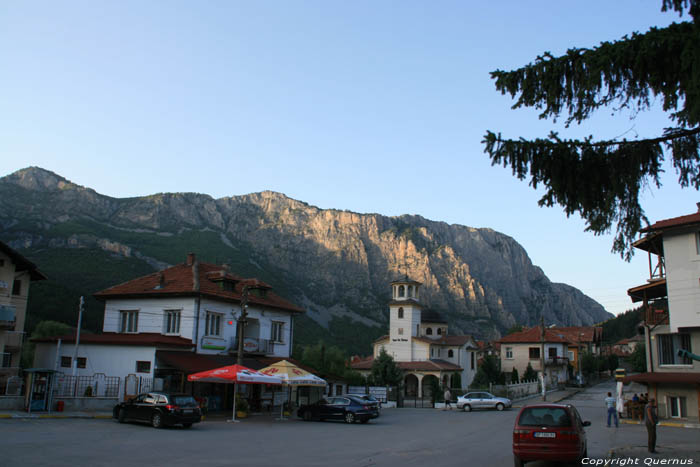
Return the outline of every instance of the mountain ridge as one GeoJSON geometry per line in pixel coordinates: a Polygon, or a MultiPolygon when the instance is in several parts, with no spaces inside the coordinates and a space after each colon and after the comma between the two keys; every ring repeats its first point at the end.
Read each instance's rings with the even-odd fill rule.
{"type": "Polygon", "coordinates": [[[422,300],[449,320],[452,332],[466,332],[482,337],[497,337],[513,324],[534,324],[541,314],[550,324],[583,325],[597,323],[611,316],[600,305],[570,285],[552,283],[540,268],[532,264],[524,248],[511,237],[489,228],[477,228],[431,220],[418,215],[384,216],[376,213],[362,214],[346,210],[323,209],[270,190],[216,199],[200,193],[163,193],[131,198],[113,198],[73,183],[58,174],[34,166],[0,178],[0,223],[4,241],[30,257],[40,251],[61,254],[72,248],[95,249],[115,256],[145,262],[155,270],[181,261],[189,250],[201,249],[203,258],[235,265],[248,275],[257,275],[309,310],[305,322],[321,338],[324,328],[334,339],[352,331],[355,325],[375,337],[384,332],[388,321],[387,306],[390,281],[405,273],[424,284],[422,300]]]}

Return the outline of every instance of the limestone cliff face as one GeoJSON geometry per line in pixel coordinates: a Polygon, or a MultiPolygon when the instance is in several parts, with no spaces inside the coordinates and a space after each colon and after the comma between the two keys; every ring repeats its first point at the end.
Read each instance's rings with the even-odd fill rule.
{"type": "Polygon", "coordinates": [[[543,314],[547,323],[565,325],[589,325],[611,316],[599,304],[572,287],[550,282],[542,270],[532,264],[526,252],[514,239],[490,229],[479,229],[431,221],[418,216],[407,215],[396,217],[320,209],[272,191],[219,199],[192,193],[172,193],[125,199],[110,198],[74,184],[53,173],[31,167],[0,179],[0,226],[12,245],[23,248],[70,247],[97,247],[117,254],[142,258],[158,268],[169,262],[144,244],[117,233],[132,232],[164,238],[181,236],[190,231],[217,233],[222,248],[238,252],[260,268],[260,278],[278,277],[294,284],[287,288],[290,298],[310,310],[309,316],[325,326],[332,316],[343,316],[368,324],[386,325],[390,281],[405,274],[423,283],[422,301],[448,318],[453,333],[459,331],[494,337],[515,323],[532,324],[543,314]]]}

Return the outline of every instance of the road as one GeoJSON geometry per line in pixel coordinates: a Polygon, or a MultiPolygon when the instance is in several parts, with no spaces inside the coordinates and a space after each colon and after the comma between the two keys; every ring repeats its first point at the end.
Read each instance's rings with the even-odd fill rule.
{"type": "MultiPolygon", "coordinates": [[[[117,423],[111,420],[88,419],[28,419],[0,420],[0,466],[117,466],[125,465],[212,466],[419,466],[495,466],[512,465],[512,427],[518,410],[461,412],[426,409],[385,409],[381,417],[366,424],[349,425],[338,422],[275,421],[273,417],[253,417],[236,424],[219,421],[206,421],[188,430],[176,427],[157,430],[145,425],[117,423]]],[[[593,422],[588,431],[590,457],[605,457],[612,447],[645,443],[646,434],[642,426],[621,424],[619,429],[605,427],[605,412],[603,401],[606,392],[613,389],[613,383],[608,383],[591,388],[568,401],[578,408],[584,419],[593,422]]],[[[659,427],[659,443],[662,447],[665,439],[697,441],[698,430],[659,427]]],[[[532,463],[533,467],[546,463],[532,463]]]]}

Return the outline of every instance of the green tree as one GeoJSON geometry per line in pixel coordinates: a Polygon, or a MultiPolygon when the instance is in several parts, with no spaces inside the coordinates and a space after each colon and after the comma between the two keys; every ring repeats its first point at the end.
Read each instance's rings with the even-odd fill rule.
{"type": "Polygon", "coordinates": [[[520,380],[517,368],[513,368],[512,372],[511,373],[511,378],[510,376],[511,383],[516,383],[520,380]]]}
{"type": "Polygon", "coordinates": [[[645,343],[642,342],[636,346],[632,354],[626,359],[631,364],[633,372],[645,372],[647,367],[646,364],[646,348],[645,343]]]}
{"type": "Polygon", "coordinates": [[[599,366],[598,361],[594,355],[589,352],[583,352],[581,355],[581,370],[584,375],[589,376],[599,371],[599,366]]]}
{"type": "Polygon", "coordinates": [[[393,386],[400,385],[403,378],[403,373],[396,364],[394,360],[386,351],[383,347],[382,347],[377,358],[374,359],[371,371],[371,376],[374,383],[382,386],[387,385],[393,386]]]}
{"type": "Polygon", "coordinates": [[[700,0],[662,0],[662,11],[673,10],[681,16],[687,11],[693,20],[673,24],[664,28],[653,28],[642,34],[635,32],[614,42],[604,42],[594,48],[574,48],[558,58],[547,52],[525,67],[511,71],[497,70],[491,73],[497,90],[516,99],[513,108],[533,107],[541,110],[540,118],[557,118],[563,113],[568,115],[565,121],[567,127],[573,122],[579,124],[600,108],[647,110],[658,98],[676,127],[664,129],[661,135],[645,139],[596,141],[590,136],[582,140],[564,139],[553,131],[548,137],[531,140],[504,138],[488,130],[484,138],[485,150],[493,164],[511,168],[515,177],[529,180],[533,189],[544,185],[545,193],[539,201],[539,206],[561,205],[567,216],[578,212],[586,223],[586,230],[600,235],[617,228],[612,250],[629,260],[633,254],[632,242],[646,219],[639,201],[640,191],[651,182],[659,188],[665,148],[679,177],[678,182],[683,187],[700,188],[700,0]]]}
{"type": "Polygon", "coordinates": [[[520,324],[515,324],[507,330],[506,335],[509,335],[517,332],[521,332],[523,330],[523,326],[520,324]]]}
{"type": "Polygon", "coordinates": [[[498,384],[503,384],[505,380],[505,375],[501,372],[500,365],[500,361],[495,355],[487,355],[483,360],[482,364],[479,367],[472,382],[471,386],[481,388],[485,388],[489,386],[489,383],[498,384]]]}
{"type": "Polygon", "coordinates": [[[523,375],[523,376],[522,380],[526,381],[530,381],[538,379],[538,377],[537,373],[533,368],[529,362],[523,375]]]}
{"type": "Polygon", "coordinates": [[[34,339],[65,335],[70,333],[72,331],[71,327],[64,323],[48,320],[39,322],[32,333],[29,341],[25,343],[22,350],[21,365],[24,368],[29,368],[33,366],[35,348],[35,344],[31,341],[34,339]]]}

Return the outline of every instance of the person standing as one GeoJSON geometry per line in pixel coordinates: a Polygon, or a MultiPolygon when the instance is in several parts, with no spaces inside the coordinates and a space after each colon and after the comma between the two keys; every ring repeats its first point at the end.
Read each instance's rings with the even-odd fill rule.
{"type": "Polygon", "coordinates": [[[616,398],[612,396],[612,392],[608,392],[605,400],[605,404],[607,408],[607,426],[611,428],[611,417],[614,417],[615,425],[616,429],[619,425],[619,422],[616,407],[616,398]]]}
{"type": "Polygon", "coordinates": [[[645,407],[644,414],[645,425],[648,433],[648,449],[649,453],[657,453],[656,448],[656,426],[658,423],[658,418],[657,407],[655,399],[651,398],[648,403],[645,407]]]}
{"type": "Polygon", "coordinates": [[[445,404],[443,410],[452,409],[451,402],[451,393],[449,389],[450,388],[446,388],[444,392],[444,396],[445,404]]]}

